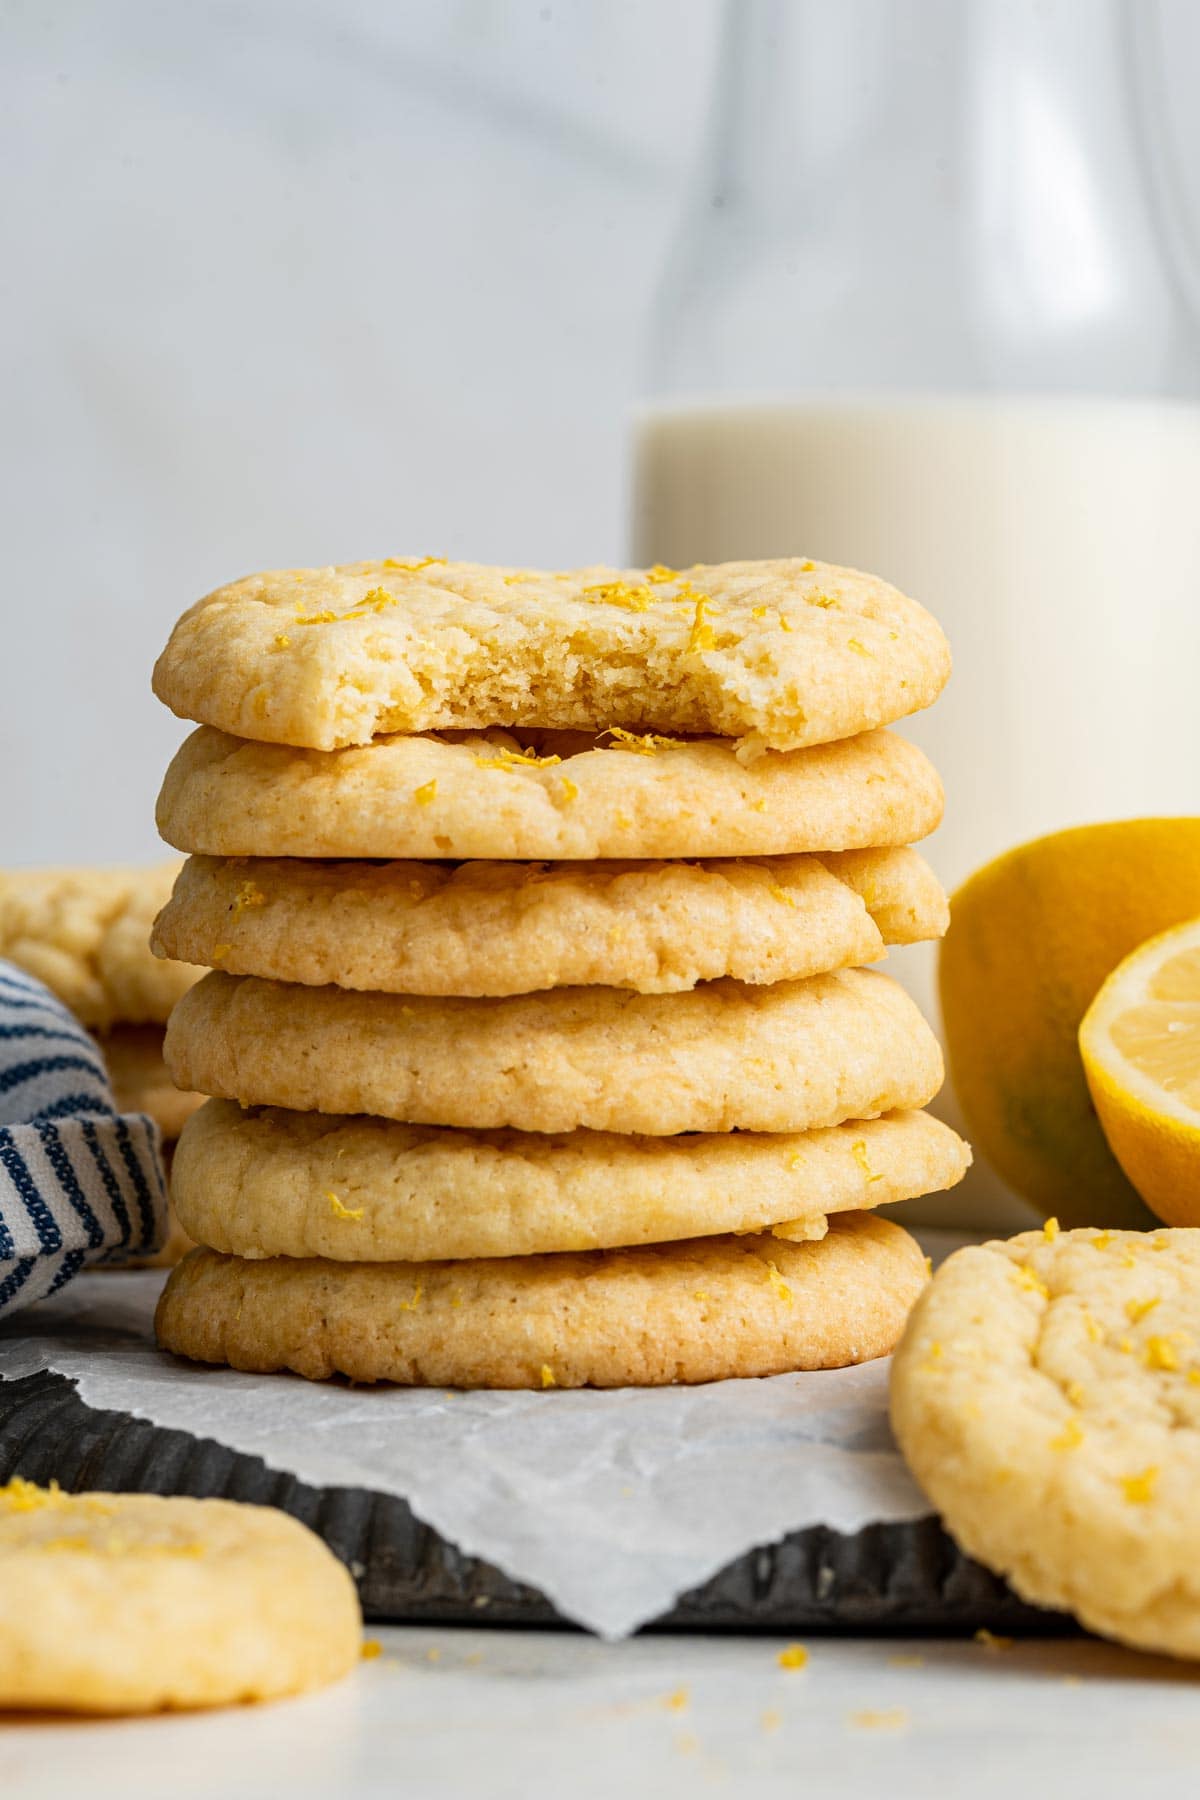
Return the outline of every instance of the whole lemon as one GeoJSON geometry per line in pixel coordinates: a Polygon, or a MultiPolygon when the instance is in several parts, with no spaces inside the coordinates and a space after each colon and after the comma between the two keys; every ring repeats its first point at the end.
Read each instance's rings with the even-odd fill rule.
{"type": "Polygon", "coordinates": [[[974,1148],[1019,1195],[1065,1224],[1145,1227],[1155,1223],[1108,1147],[1090,1098],[1078,1044],[1078,1025],[1099,988],[1121,959],[1150,936],[1200,914],[1200,817],[1131,820],[1065,830],[1020,846],[978,870],[952,897],[950,926],[939,957],[939,985],[949,1069],[974,1148]]]}

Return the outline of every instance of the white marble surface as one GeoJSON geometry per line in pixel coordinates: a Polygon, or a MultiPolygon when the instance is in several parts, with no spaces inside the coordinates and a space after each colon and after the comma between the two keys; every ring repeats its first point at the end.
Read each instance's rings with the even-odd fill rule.
{"type": "Polygon", "coordinates": [[[1030,1642],[997,1651],[969,1643],[809,1640],[810,1664],[798,1673],[778,1667],[782,1639],[644,1637],[616,1647],[568,1634],[392,1628],[377,1631],[384,1652],[335,1690],[269,1708],[123,1722],[10,1721],[2,1728],[3,1791],[14,1800],[187,1800],[219,1794],[225,1800],[353,1796],[355,1800],[468,1795],[486,1800],[589,1800],[621,1794],[666,1800],[716,1791],[739,1796],[837,1796],[839,1800],[1012,1800],[1020,1794],[1066,1800],[1115,1800],[1194,1793],[1200,1764],[1196,1671],[1087,1640],[1030,1642]]]}

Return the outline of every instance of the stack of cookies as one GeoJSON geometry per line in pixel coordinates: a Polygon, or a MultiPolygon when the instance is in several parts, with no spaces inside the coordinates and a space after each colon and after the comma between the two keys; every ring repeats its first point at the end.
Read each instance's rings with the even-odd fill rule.
{"type": "MultiPolygon", "coordinates": [[[[168,1174],[174,1144],[200,1096],[179,1091],[167,1074],[163,1060],[164,1028],[173,1005],[197,978],[198,970],[151,956],[148,941],[152,920],[170,895],[178,863],[150,867],[52,867],[0,871],[0,955],[43,982],[95,1036],[105,1060],[119,1111],[148,1114],[160,1128],[168,1174]]],[[[173,1221],[165,1245],[149,1262],[175,1262],[190,1244],[173,1221]]]]}
{"type": "Polygon", "coordinates": [[[879,727],[936,699],[950,668],[945,638],[925,611],[876,579],[805,561],[549,574],[421,559],[259,575],[213,593],[181,619],[155,671],[156,693],[199,725],[168,770],[157,817],[166,841],[190,854],[153,937],[157,954],[212,967],[173,1012],[165,1054],[175,1081],[214,1097],[188,1122],[176,1158],[173,1195],[187,1229],[201,1243],[168,1280],[156,1323],[165,1348],[238,1368],[452,1386],[539,1387],[687,1382],[847,1364],[890,1350],[926,1275],[916,1244],[873,1208],[954,1184],[969,1158],[956,1134],[922,1112],[943,1078],[937,1041],[901,987],[863,965],[946,926],[945,896],[911,845],[939,822],[942,788],[919,749],[879,727]]]}

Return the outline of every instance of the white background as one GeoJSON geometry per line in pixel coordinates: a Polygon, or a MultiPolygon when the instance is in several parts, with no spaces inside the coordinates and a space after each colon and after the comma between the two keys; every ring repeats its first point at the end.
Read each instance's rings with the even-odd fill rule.
{"type": "MultiPolygon", "coordinates": [[[[0,860],[114,860],[155,854],[151,812],[160,774],[183,729],[149,697],[149,669],[177,613],[215,584],[256,568],[427,552],[552,565],[624,555],[627,422],[652,294],[679,213],[703,120],[721,22],[715,0],[60,0],[0,3],[0,493],[4,494],[0,603],[0,860]]],[[[1194,96],[1200,55],[1200,4],[1171,0],[1174,68],[1200,160],[1194,96]]]]}

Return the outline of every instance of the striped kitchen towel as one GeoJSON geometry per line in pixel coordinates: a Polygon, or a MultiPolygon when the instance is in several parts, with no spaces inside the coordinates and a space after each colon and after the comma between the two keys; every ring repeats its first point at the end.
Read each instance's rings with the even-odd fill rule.
{"type": "Polygon", "coordinates": [[[0,1315],[53,1293],[87,1265],[147,1254],[160,1246],[166,1228],[166,1203],[158,1127],[145,1115],[119,1115],[99,1048],[74,1017],[42,984],[6,961],[0,961],[0,1315]]]}

